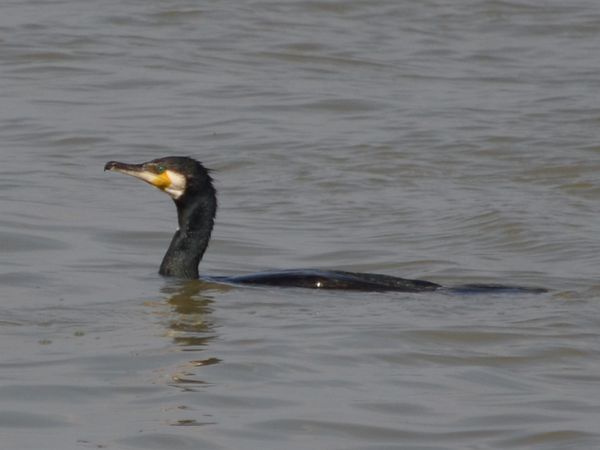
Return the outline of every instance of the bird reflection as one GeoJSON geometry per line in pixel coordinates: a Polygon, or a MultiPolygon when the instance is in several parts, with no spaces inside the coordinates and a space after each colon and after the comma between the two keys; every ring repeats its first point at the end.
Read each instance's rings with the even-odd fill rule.
{"type": "MultiPolygon", "coordinates": [[[[178,350],[188,352],[206,351],[210,342],[216,338],[215,324],[211,317],[213,310],[212,305],[214,301],[211,294],[217,290],[230,289],[226,286],[195,280],[170,283],[160,290],[166,297],[166,304],[170,309],[161,311],[160,315],[166,318],[167,335],[171,337],[178,350]]],[[[214,356],[203,359],[190,360],[178,367],[177,373],[171,375],[171,380],[178,386],[188,389],[193,385],[206,384],[198,378],[196,373],[199,367],[217,364],[222,360],[214,356]]]]}
{"type": "Polygon", "coordinates": [[[215,337],[213,333],[214,327],[211,317],[213,300],[209,294],[212,285],[199,281],[185,282],[166,286],[162,291],[169,296],[167,302],[171,307],[169,323],[169,333],[173,338],[174,342],[185,350],[198,350],[198,347],[204,347],[215,337]]]}

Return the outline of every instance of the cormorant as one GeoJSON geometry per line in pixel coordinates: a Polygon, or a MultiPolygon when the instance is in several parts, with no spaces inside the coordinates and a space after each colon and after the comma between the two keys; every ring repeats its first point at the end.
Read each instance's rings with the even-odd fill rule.
{"type": "MultiPolygon", "coordinates": [[[[136,177],[167,193],[173,200],[176,206],[179,226],[163,259],[159,271],[161,275],[187,279],[199,278],[198,265],[208,245],[214,223],[217,206],[216,192],[209,171],[198,161],[190,157],[172,156],[152,160],[141,164],[130,164],[114,161],[107,162],[103,170],[119,172],[136,177]]],[[[440,285],[429,281],[406,279],[386,275],[367,273],[358,273],[334,270],[306,269],[296,269],[226,277],[205,277],[209,280],[237,284],[247,284],[328,289],[340,289],[366,291],[393,291],[412,292],[435,291],[441,289],[457,292],[542,292],[546,290],[536,288],[473,284],[450,288],[444,288],[440,285]]]]}

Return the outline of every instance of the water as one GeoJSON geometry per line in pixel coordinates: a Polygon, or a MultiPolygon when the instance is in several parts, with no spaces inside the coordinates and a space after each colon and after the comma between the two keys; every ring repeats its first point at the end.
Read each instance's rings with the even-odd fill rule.
{"type": "Polygon", "coordinates": [[[231,449],[590,449],[599,447],[600,322],[598,168],[600,10],[595,2],[473,1],[350,1],[148,2],[132,0],[105,2],[18,0],[0,4],[0,132],[2,136],[0,177],[0,448],[231,449]],[[171,154],[193,155],[215,170],[220,205],[214,237],[200,271],[221,276],[281,268],[314,267],[370,271],[426,279],[448,285],[470,282],[506,282],[551,288],[549,294],[467,296],[436,294],[316,292],[298,289],[238,288],[164,280],[155,273],[175,227],[174,207],[166,196],[131,178],[101,171],[107,160],[138,162],[171,154]]]}

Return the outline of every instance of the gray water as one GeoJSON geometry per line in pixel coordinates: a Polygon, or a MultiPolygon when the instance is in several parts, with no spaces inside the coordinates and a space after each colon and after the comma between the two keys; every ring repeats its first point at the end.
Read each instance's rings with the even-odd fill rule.
{"type": "Polygon", "coordinates": [[[153,1],[11,0],[0,2],[0,448],[5,449],[422,449],[595,449],[600,447],[600,242],[599,231],[600,170],[600,7],[596,1],[473,0],[379,1],[153,1]],[[174,206],[167,196],[131,178],[101,171],[106,160],[138,162],[172,154],[192,155],[213,169],[221,203],[212,242],[200,268],[203,274],[222,275],[296,267],[338,268],[421,278],[448,285],[477,281],[549,287],[543,295],[470,295],[326,292],[295,289],[232,287],[163,279],[155,272],[176,226],[174,206]]]}

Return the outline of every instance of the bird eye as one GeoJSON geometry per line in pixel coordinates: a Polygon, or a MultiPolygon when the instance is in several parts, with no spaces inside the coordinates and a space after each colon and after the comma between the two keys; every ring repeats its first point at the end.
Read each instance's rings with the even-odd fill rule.
{"type": "Polygon", "coordinates": [[[166,169],[163,165],[159,165],[157,166],[156,167],[156,171],[158,174],[162,174],[166,169]]]}

